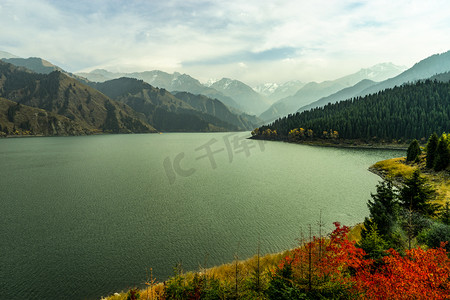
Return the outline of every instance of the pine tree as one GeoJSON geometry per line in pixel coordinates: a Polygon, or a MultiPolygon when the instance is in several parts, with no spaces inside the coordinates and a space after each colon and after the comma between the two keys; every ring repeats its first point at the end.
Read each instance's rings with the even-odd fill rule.
{"type": "Polygon", "coordinates": [[[436,152],[438,144],[438,137],[436,133],[433,133],[430,137],[427,144],[426,149],[426,167],[431,169],[434,165],[436,156],[436,152]]]}
{"type": "Polygon", "coordinates": [[[418,213],[429,216],[433,216],[436,214],[437,206],[431,202],[435,197],[435,190],[429,186],[428,182],[426,178],[421,176],[419,170],[415,170],[410,178],[406,178],[403,188],[400,191],[400,203],[403,208],[407,210],[411,210],[418,213]]]}
{"type": "Polygon", "coordinates": [[[439,139],[436,151],[436,156],[435,161],[434,168],[436,171],[440,171],[446,169],[450,162],[450,155],[449,142],[446,134],[443,134],[439,139]]]}
{"type": "Polygon", "coordinates": [[[376,238],[384,241],[383,246],[386,246],[384,250],[386,250],[390,247],[395,247],[394,239],[394,232],[395,224],[398,219],[399,207],[398,196],[391,180],[387,180],[380,182],[377,186],[377,191],[375,194],[371,194],[372,200],[368,200],[369,217],[365,219],[363,224],[364,226],[361,232],[361,239],[359,246],[371,255],[374,254],[373,258],[378,257],[370,246],[374,243],[374,239],[376,238]]]}
{"type": "Polygon", "coordinates": [[[407,156],[406,160],[411,162],[412,161],[418,161],[421,154],[421,151],[420,146],[417,140],[415,139],[414,139],[409,146],[407,150],[407,156]]]}

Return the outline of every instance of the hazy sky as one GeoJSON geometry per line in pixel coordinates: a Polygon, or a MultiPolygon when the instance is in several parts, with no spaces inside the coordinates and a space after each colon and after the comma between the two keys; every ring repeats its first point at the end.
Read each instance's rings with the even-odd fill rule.
{"type": "Polygon", "coordinates": [[[211,78],[232,77],[253,85],[264,82],[283,82],[288,80],[319,81],[334,79],[382,62],[391,62],[409,67],[425,57],[450,50],[450,2],[446,0],[387,0],[360,1],[340,0],[245,0],[241,1],[229,0],[206,1],[197,0],[0,0],[0,49],[22,57],[36,56],[41,57],[72,72],[102,68],[114,71],[139,71],[159,69],[168,72],[178,71],[189,74],[203,81],[211,78]]]}

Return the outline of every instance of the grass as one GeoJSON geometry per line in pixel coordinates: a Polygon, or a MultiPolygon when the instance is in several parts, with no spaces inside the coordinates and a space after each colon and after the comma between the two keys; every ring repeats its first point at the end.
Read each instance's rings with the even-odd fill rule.
{"type": "Polygon", "coordinates": [[[413,165],[406,164],[405,157],[395,158],[382,161],[376,163],[371,167],[381,172],[385,176],[389,177],[393,179],[397,179],[406,177],[410,177],[413,173],[418,167],[413,165]]]}
{"type": "Polygon", "coordinates": [[[407,163],[405,157],[389,159],[375,163],[370,169],[373,170],[382,177],[387,177],[391,178],[395,181],[403,181],[403,178],[410,177],[415,170],[419,169],[422,175],[427,178],[432,187],[436,190],[437,197],[436,202],[442,205],[450,201],[450,173],[446,170],[439,172],[425,168],[425,157],[422,156],[419,163],[407,163]]]}

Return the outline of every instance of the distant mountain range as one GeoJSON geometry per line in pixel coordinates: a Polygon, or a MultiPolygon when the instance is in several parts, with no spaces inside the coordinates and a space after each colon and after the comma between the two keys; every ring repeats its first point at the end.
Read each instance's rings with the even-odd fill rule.
{"type": "Polygon", "coordinates": [[[77,73],[77,75],[81,76],[93,82],[101,82],[122,77],[136,78],[142,80],[155,87],[165,89],[171,92],[178,92],[182,91],[194,94],[201,94],[211,98],[220,100],[223,103],[228,106],[238,110],[243,110],[243,107],[233,99],[214,89],[201,84],[198,80],[188,75],[176,72],[172,74],[156,70],[152,71],[129,73],[113,73],[102,69],[98,69],[87,73],[77,73]]]}
{"type": "Polygon", "coordinates": [[[306,84],[300,81],[289,81],[283,84],[271,83],[267,83],[254,87],[255,91],[266,97],[270,104],[272,104],[277,101],[295,94],[299,90],[306,84]]]}
{"type": "Polygon", "coordinates": [[[200,94],[215,99],[219,100],[229,107],[251,114],[258,115],[269,107],[270,103],[264,96],[256,92],[249,86],[240,81],[226,78],[217,81],[210,85],[200,83],[200,81],[186,74],[181,74],[177,72],[171,74],[156,70],[152,71],[129,73],[113,73],[102,69],[98,69],[87,73],[78,73],[76,74],[94,82],[103,82],[107,80],[116,79],[122,77],[127,77],[140,79],[155,87],[163,88],[171,92],[188,92],[194,94],[200,94]]]}
{"type": "Polygon", "coordinates": [[[325,97],[320,98],[320,99],[302,107],[297,111],[300,112],[314,108],[324,106],[330,103],[335,103],[344,100],[353,98],[356,95],[360,94],[361,92],[374,85],[378,83],[368,79],[364,79],[353,86],[345,88],[337,92],[325,97]]]}
{"type": "Polygon", "coordinates": [[[415,82],[419,80],[431,78],[445,81],[446,76],[444,72],[450,71],[450,50],[448,52],[431,56],[417,63],[412,67],[392,78],[387,79],[381,82],[367,81],[362,81],[351,87],[342,90],[336,93],[318,100],[302,107],[297,111],[300,112],[313,108],[323,106],[329,103],[333,103],[344,100],[376,93],[389,88],[402,85],[402,84],[415,82]],[[436,77],[432,78],[434,74],[436,77]]]}
{"type": "Polygon", "coordinates": [[[34,72],[44,74],[48,74],[54,71],[66,72],[64,70],[43,59],[37,57],[23,58],[16,57],[12,57],[10,58],[3,58],[2,60],[5,62],[12,64],[16,66],[24,67],[34,72]]]}
{"type": "MultiPolygon", "coordinates": [[[[0,97],[13,101],[21,105],[39,108],[51,113],[51,116],[58,115],[60,120],[67,120],[60,117],[64,117],[74,122],[69,124],[76,133],[91,133],[104,132],[119,133],[142,132],[156,132],[155,128],[145,122],[143,116],[132,109],[128,106],[110,99],[98,91],[58,71],[54,71],[49,74],[37,74],[1,61],[0,62],[0,97]]],[[[14,113],[13,118],[6,116],[1,117],[3,129],[7,128],[8,132],[14,132],[14,113]]],[[[34,134],[47,134],[43,130],[34,134]]],[[[24,122],[32,123],[32,120],[24,120],[24,122]]],[[[62,129],[55,132],[64,132],[62,129]]],[[[71,132],[68,128],[65,132],[71,132]]]]}
{"type": "Polygon", "coordinates": [[[0,94],[3,110],[0,110],[0,120],[1,132],[12,132],[25,126],[35,124],[33,132],[38,131],[37,123],[26,118],[33,109],[46,110],[46,122],[42,110],[35,113],[42,124],[41,133],[45,135],[62,134],[86,134],[98,132],[140,132],[173,131],[213,131],[250,130],[262,124],[297,111],[302,111],[351,98],[364,96],[407,83],[430,78],[445,81],[450,77],[450,51],[431,56],[419,62],[409,69],[389,63],[380,64],[332,81],[303,83],[298,81],[292,81],[281,84],[272,83],[260,85],[253,88],[240,81],[228,78],[224,78],[204,84],[189,75],[175,72],[171,74],[156,70],[152,71],[129,73],[114,73],[104,70],[97,70],[87,73],[72,74],[41,58],[21,58],[9,53],[0,51],[0,94]],[[15,110],[10,101],[20,103],[20,110],[15,110]],[[11,115],[14,110],[21,116],[13,120],[11,115]]]}
{"type": "Polygon", "coordinates": [[[267,99],[262,95],[256,92],[249,86],[245,84],[240,81],[227,78],[224,78],[220,80],[213,83],[210,87],[216,90],[233,99],[239,99],[239,104],[245,111],[249,113],[258,115],[262,112],[269,107],[269,103],[267,99]]]}
{"type": "Polygon", "coordinates": [[[378,81],[395,76],[404,70],[404,67],[397,66],[391,63],[382,63],[369,68],[363,69],[353,74],[331,81],[325,81],[320,83],[312,82],[305,85],[293,95],[279,100],[273,104],[270,108],[260,115],[260,118],[267,122],[272,121],[280,117],[296,112],[299,108],[318,100],[323,97],[336,93],[341,90],[352,86],[365,79],[369,79],[374,81],[378,81]]]}
{"type": "MultiPolygon", "coordinates": [[[[233,131],[250,130],[262,124],[261,120],[253,116],[246,114],[235,108],[229,108],[219,100],[187,93],[178,93],[183,100],[178,98],[166,90],[155,88],[141,80],[126,78],[115,80],[110,80],[101,84],[93,83],[84,78],[67,72],[45,60],[38,58],[31,58],[25,59],[17,57],[2,59],[0,74],[5,79],[0,86],[1,92],[0,96],[18,102],[23,106],[38,107],[61,117],[65,117],[74,122],[78,129],[70,131],[77,134],[87,134],[99,132],[156,132],[156,128],[161,131],[233,131]],[[84,109],[93,99],[102,102],[89,109],[89,117],[84,109]],[[116,112],[108,114],[108,119],[100,112],[111,110],[116,112]],[[49,87],[41,82],[47,83],[52,82],[53,86],[49,87]],[[124,117],[131,124],[127,123],[120,118],[124,117]],[[100,107],[99,112],[95,109],[100,107]],[[85,90],[80,91],[79,87],[85,90]],[[120,111],[117,106],[121,107],[120,111]]],[[[217,91],[203,86],[196,80],[187,75],[178,74],[179,81],[172,80],[172,87],[177,87],[181,81],[188,82],[212,94],[217,94],[217,91]]],[[[33,133],[46,135],[59,134],[67,134],[60,130],[52,132],[35,128],[33,133]]],[[[2,127],[8,132],[15,132],[13,123],[4,121],[2,127]]],[[[154,78],[159,78],[160,82],[169,74],[155,71],[154,78]]]]}
{"type": "Polygon", "coordinates": [[[392,78],[385,80],[362,91],[358,96],[363,96],[374,93],[410,82],[414,82],[418,80],[425,79],[429,78],[435,75],[450,71],[450,51],[440,54],[436,54],[424,59],[417,63],[412,67],[398,75],[392,78]]]}
{"type": "Polygon", "coordinates": [[[10,53],[2,51],[0,51],[0,59],[18,58],[19,58],[19,57],[10,53]]]}
{"type": "Polygon", "coordinates": [[[255,118],[244,114],[238,115],[231,112],[223,103],[218,100],[199,95],[195,95],[185,92],[181,92],[173,94],[164,89],[156,88],[141,80],[123,77],[122,78],[96,83],[90,83],[90,85],[103,93],[113,99],[128,105],[136,111],[145,115],[147,122],[155,126],[158,130],[167,131],[229,131],[248,130],[254,128],[257,124],[255,118]]]}

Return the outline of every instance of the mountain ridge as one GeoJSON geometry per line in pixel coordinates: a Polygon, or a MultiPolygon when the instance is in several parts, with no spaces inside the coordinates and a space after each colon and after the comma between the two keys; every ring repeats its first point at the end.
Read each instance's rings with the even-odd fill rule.
{"type": "Polygon", "coordinates": [[[410,68],[406,70],[398,75],[392,78],[383,81],[361,92],[358,96],[363,96],[381,91],[390,88],[401,85],[408,82],[414,82],[418,80],[425,79],[429,78],[435,75],[450,71],[450,51],[449,51],[438,54],[435,54],[431,56],[427,57],[416,63],[410,68]]]}
{"type": "Polygon", "coordinates": [[[96,90],[58,71],[54,71],[48,74],[41,74],[28,72],[6,62],[0,61],[0,96],[18,103],[29,106],[43,109],[49,112],[55,113],[66,117],[80,125],[84,129],[93,133],[106,132],[120,133],[143,132],[157,132],[154,128],[148,124],[143,120],[143,116],[137,113],[128,106],[112,100],[96,90]]]}
{"type": "Polygon", "coordinates": [[[149,123],[154,125],[158,130],[169,131],[223,131],[230,130],[234,131],[243,130],[249,130],[249,124],[245,124],[242,119],[232,114],[224,104],[216,99],[211,99],[205,96],[194,95],[186,92],[180,92],[174,95],[166,90],[154,87],[144,81],[133,78],[123,77],[99,83],[93,83],[91,85],[115,100],[125,103],[130,106],[135,110],[145,115],[149,123]],[[180,99],[176,95],[182,96],[185,99],[180,99]]]}
{"type": "Polygon", "coordinates": [[[267,122],[272,121],[280,117],[296,112],[299,108],[325,97],[335,93],[341,90],[352,86],[364,79],[370,79],[366,77],[377,78],[389,77],[393,74],[398,74],[403,67],[397,66],[391,63],[381,63],[368,68],[364,68],[352,74],[347,75],[334,80],[324,81],[319,83],[315,82],[310,82],[305,85],[293,95],[279,100],[259,116],[262,119],[267,122]]]}

